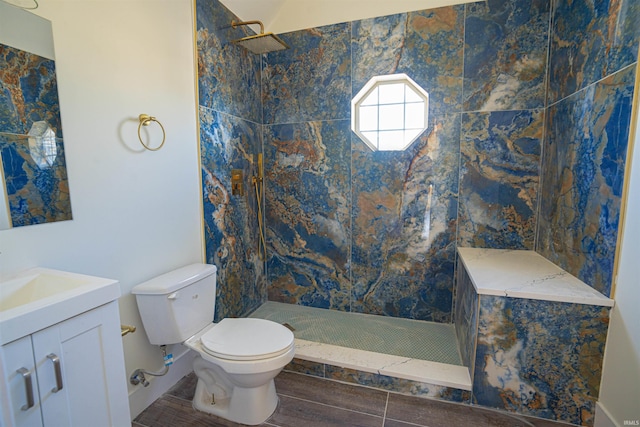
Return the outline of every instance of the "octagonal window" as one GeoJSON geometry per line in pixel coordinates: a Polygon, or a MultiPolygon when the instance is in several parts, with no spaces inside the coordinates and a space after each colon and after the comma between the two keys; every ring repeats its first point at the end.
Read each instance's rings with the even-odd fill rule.
{"type": "Polygon", "coordinates": [[[55,134],[54,132],[46,121],[36,121],[32,126],[28,133],[29,152],[31,157],[40,169],[46,169],[52,167],[57,156],[57,150],[55,134]]]}
{"type": "Polygon", "coordinates": [[[402,151],[412,144],[423,132],[428,126],[428,108],[429,94],[405,74],[395,74],[373,77],[352,100],[352,130],[371,148],[375,151],[402,151]]]}

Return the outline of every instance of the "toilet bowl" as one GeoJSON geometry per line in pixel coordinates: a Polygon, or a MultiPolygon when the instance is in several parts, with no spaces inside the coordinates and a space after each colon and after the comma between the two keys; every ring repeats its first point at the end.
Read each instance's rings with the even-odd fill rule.
{"type": "Polygon", "coordinates": [[[192,264],[154,278],[133,288],[145,330],[151,344],[162,345],[181,343],[198,353],[193,364],[194,371],[198,379],[193,404],[196,409],[239,423],[251,425],[260,424],[270,417],[277,405],[278,401],[273,378],[294,358],[295,349],[293,333],[282,325],[268,320],[248,318],[226,318],[217,323],[212,323],[215,308],[216,266],[204,264],[192,264]]]}
{"type": "Polygon", "coordinates": [[[275,376],[293,359],[295,351],[293,335],[288,329],[277,323],[260,319],[223,319],[220,323],[208,326],[185,342],[186,346],[198,353],[193,363],[194,371],[198,379],[193,404],[196,409],[216,415],[229,420],[244,424],[253,425],[262,423],[274,412],[278,402],[274,381],[275,376]]]}

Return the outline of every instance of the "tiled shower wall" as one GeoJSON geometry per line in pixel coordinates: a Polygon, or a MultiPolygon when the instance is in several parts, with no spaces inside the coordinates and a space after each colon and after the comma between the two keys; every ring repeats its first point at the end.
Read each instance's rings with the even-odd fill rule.
{"type": "Polygon", "coordinates": [[[456,245],[534,249],[540,154],[544,122],[545,88],[549,17],[549,1],[519,1],[470,4],[394,15],[305,30],[281,35],[293,48],[265,56],[263,68],[264,145],[267,173],[266,207],[269,251],[268,274],[270,300],[343,310],[443,322],[451,321],[456,245]],[[430,128],[404,152],[373,152],[350,131],[350,100],[372,76],[404,72],[430,93],[430,128]]]}
{"type": "Polygon", "coordinates": [[[198,59],[198,76],[201,156],[206,262],[218,266],[215,322],[227,317],[245,316],[266,300],[266,286],[263,263],[258,249],[257,204],[250,178],[257,173],[256,154],[262,151],[262,115],[260,97],[260,57],[249,54],[229,41],[244,36],[243,31],[230,29],[231,21],[237,18],[216,0],[197,1],[196,10],[198,59]],[[232,169],[241,169],[245,177],[244,195],[232,195],[230,179],[232,169]]]}
{"type": "Polygon", "coordinates": [[[555,263],[607,296],[611,296],[614,259],[618,232],[620,207],[631,118],[631,111],[640,35],[640,2],[635,0],[607,1],[596,2],[581,0],[577,1],[557,1],[552,28],[546,134],[544,150],[537,251],[555,263]]]}
{"type": "Polygon", "coordinates": [[[595,11],[588,0],[558,0],[552,8],[549,0],[505,0],[474,3],[325,26],[281,35],[292,49],[258,57],[227,42],[242,35],[228,27],[233,17],[217,0],[198,0],[197,7],[201,140],[207,260],[219,266],[217,318],[245,314],[267,299],[311,306],[444,322],[451,322],[456,245],[495,248],[535,249],[608,296],[629,122],[630,105],[638,42],[638,5],[631,0],[601,2],[595,11]],[[429,129],[404,152],[373,152],[350,131],[350,100],[373,75],[406,73],[430,93],[429,129]],[[267,246],[268,251],[266,276],[258,256],[257,212],[251,186],[243,198],[230,195],[230,168],[243,168],[247,177],[255,173],[255,158],[262,144],[265,157],[267,246]]]}

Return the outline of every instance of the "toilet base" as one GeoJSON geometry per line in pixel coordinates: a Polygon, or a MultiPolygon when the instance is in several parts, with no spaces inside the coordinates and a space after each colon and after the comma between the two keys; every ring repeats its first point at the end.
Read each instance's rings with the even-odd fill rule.
{"type": "Polygon", "coordinates": [[[214,400],[212,395],[208,391],[203,381],[198,378],[195,394],[193,400],[193,404],[194,408],[200,411],[212,414],[225,419],[242,424],[253,425],[261,424],[271,416],[277,407],[278,399],[273,379],[261,386],[250,388],[234,387],[230,397],[214,400]]]}

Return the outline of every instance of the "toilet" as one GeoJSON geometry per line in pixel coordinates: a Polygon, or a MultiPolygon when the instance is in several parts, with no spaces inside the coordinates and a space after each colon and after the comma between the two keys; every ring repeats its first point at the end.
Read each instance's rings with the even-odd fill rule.
{"type": "Polygon", "coordinates": [[[249,318],[226,318],[217,323],[212,323],[215,307],[216,281],[216,267],[208,264],[191,264],[157,277],[134,287],[131,292],[135,295],[145,330],[151,344],[164,345],[181,343],[198,353],[192,365],[198,379],[193,404],[194,408],[239,423],[251,425],[260,424],[270,417],[278,403],[274,382],[275,376],[293,359],[295,351],[293,333],[285,327],[269,320],[249,318]]]}

